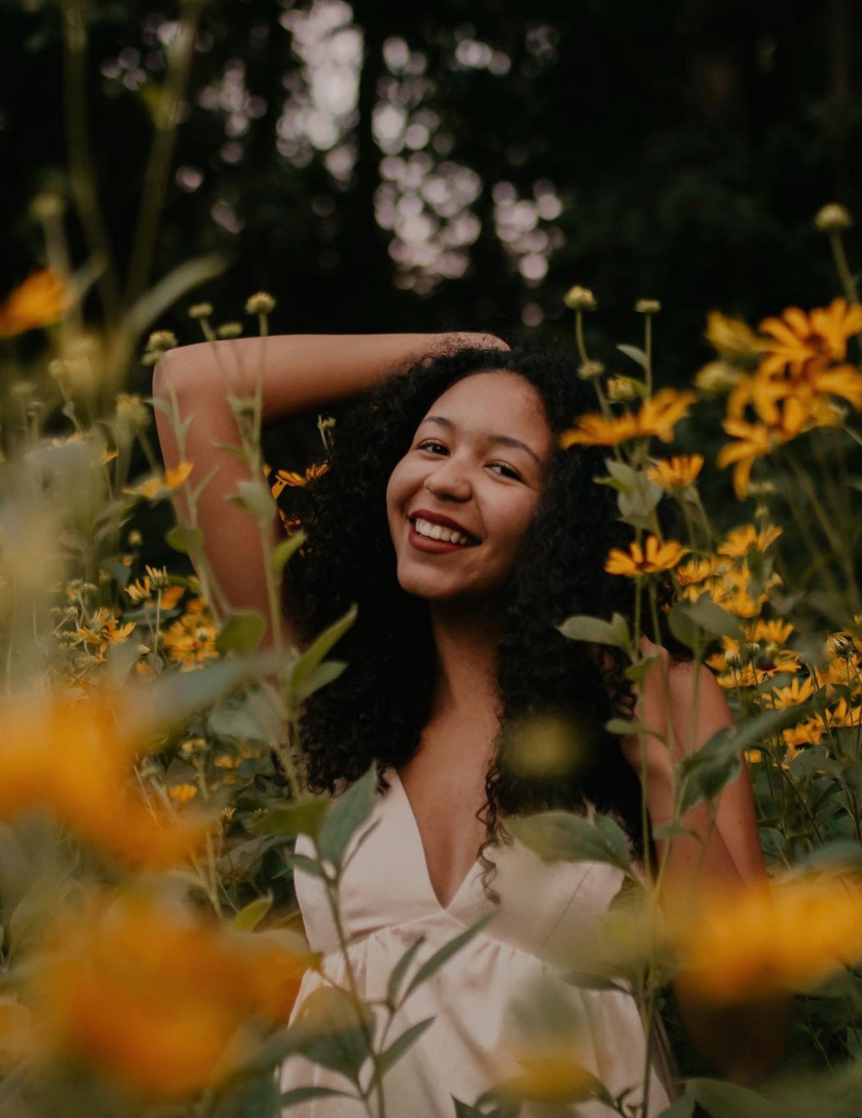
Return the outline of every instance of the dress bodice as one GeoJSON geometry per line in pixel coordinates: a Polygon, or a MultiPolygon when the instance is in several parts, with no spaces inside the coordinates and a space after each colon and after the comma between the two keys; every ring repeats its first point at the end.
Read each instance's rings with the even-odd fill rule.
{"type": "MultiPolygon", "coordinates": [[[[421,835],[406,792],[394,768],[385,772],[390,786],[348,844],[338,904],[354,975],[366,1000],[384,997],[389,974],[400,957],[420,936],[426,938],[415,965],[488,913],[491,920],[425,984],[417,988],[399,1012],[400,1024],[392,1035],[431,1015],[435,1022],[387,1077],[387,1114],[392,1118],[454,1118],[453,1095],[470,1104],[494,1081],[494,1054],[523,1036],[530,1017],[524,1006],[544,988],[543,998],[552,994],[558,1011],[567,1013],[586,1045],[577,1057],[615,1093],[640,1081],[645,1047],[642,1024],[633,997],[622,990],[584,990],[563,982],[560,971],[572,968],[573,946],[589,940],[623,882],[623,871],[602,862],[544,862],[519,843],[494,847],[490,853],[497,870],[490,884],[501,900],[497,905],[483,887],[483,866],[476,860],[447,907],[440,905],[430,880],[421,835]]],[[[330,980],[343,984],[347,975],[323,881],[297,867],[295,885],[310,946],[323,955],[323,970],[330,980]]],[[[333,1085],[331,1073],[295,1056],[282,1065],[282,1087],[333,1085]]],[[[284,1112],[295,1118],[357,1118],[363,1110],[343,1100],[319,1099],[284,1112]]],[[[590,1102],[558,1108],[541,1107],[542,1118],[598,1118],[607,1111],[599,1103],[590,1102]]],[[[668,1102],[668,1070],[663,1061],[650,1090],[650,1114],[657,1114],[668,1102]]],[[[312,970],[305,976],[292,1020],[299,1016],[304,998],[327,980],[312,970]]],[[[300,835],[297,853],[314,854],[313,841],[300,835]]]]}

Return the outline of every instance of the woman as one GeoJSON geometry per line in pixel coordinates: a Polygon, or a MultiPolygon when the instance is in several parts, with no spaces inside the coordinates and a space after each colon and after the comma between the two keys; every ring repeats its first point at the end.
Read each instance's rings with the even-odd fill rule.
{"type": "MultiPolygon", "coordinates": [[[[600,450],[560,451],[556,438],[578,413],[592,409],[591,391],[563,358],[510,350],[497,339],[477,335],[287,338],[229,343],[250,371],[262,363],[263,423],[363,395],[337,432],[329,470],[301,495],[300,516],[309,536],[309,557],[289,566],[283,636],[302,645],[356,600],[360,614],[337,652],[350,665],[341,677],[307,701],[301,728],[312,787],[333,792],[377,762],[382,794],[343,882],[342,903],[354,972],[365,999],[381,998],[393,964],[421,933],[430,953],[490,909],[499,915],[407,1003],[401,1026],[432,1016],[435,1023],[385,1080],[389,1116],[453,1115],[452,1095],[471,1104],[490,1083],[492,1055],[525,1025],[512,1006],[538,984],[547,983],[586,1039],[580,1058],[615,1095],[632,1086],[629,1104],[638,1100],[646,1042],[634,1000],[615,990],[581,990],[561,982],[556,966],[569,940],[609,906],[621,883],[621,872],[600,863],[544,863],[506,836],[505,816],[551,807],[612,812],[626,825],[635,853],[649,861],[640,830],[641,772],[651,825],[657,827],[671,818],[671,756],[652,734],[620,740],[601,730],[608,717],[632,716],[680,749],[690,724],[695,677],[690,666],[659,658],[638,694],[630,694],[621,654],[566,640],[554,627],[574,613],[631,613],[630,584],[602,570],[609,548],[627,542],[611,490],[592,481],[606,472],[600,450]],[[574,725],[581,755],[568,769],[534,773],[505,743],[522,716],[560,714],[574,725]],[[671,707],[660,679],[664,665],[671,707]]],[[[231,605],[267,610],[262,550],[248,533],[247,516],[223,501],[247,475],[240,462],[213,444],[236,441],[232,417],[217,386],[225,342],[171,351],[157,369],[153,394],[164,396],[171,379],[184,414],[197,413],[187,435],[193,482],[216,470],[197,506],[208,558],[231,605]]],[[[690,811],[684,825],[709,838],[705,854],[695,836],[674,841],[666,870],[667,893],[689,896],[703,885],[732,887],[764,876],[750,786],[746,772],[724,791],[711,833],[705,806],[690,811]]],[[[713,1011],[680,994],[678,1011],[693,1040],[719,1071],[741,1082],[757,1081],[781,1059],[784,1007],[713,1011]]],[[[318,881],[298,872],[297,890],[312,945],[325,953],[327,975],[340,982],[343,965],[318,881]]],[[[701,669],[695,745],[732,721],[725,699],[709,670],[701,669]]],[[[295,1058],[283,1066],[284,1089],[312,1084],[344,1088],[345,1081],[295,1058]]],[[[646,1112],[657,1115],[672,1097],[666,1071],[657,1058],[646,1112]]],[[[315,1118],[360,1114],[359,1104],[332,1097],[305,1104],[315,1118]]],[[[178,458],[173,433],[159,414],[159,433],[168,466],[178,458]]],[[[606,1112],[594,1101],[559,1111],[584,1116],[606,1112]]],[[[296,1005],[324,980],[311,973],[296,1005]]]]}

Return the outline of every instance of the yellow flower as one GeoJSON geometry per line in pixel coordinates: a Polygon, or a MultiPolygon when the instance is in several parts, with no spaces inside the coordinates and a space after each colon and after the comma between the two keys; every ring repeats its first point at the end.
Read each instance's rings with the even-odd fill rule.
{"type": "Polygon", "coordinates": [[[64,283],[50,268],[32,274],[25,282],[11,293],[0,309],[0,337],[7,337],[23,333],[32,329],[52,324],[62,319],[68,305],[68,299],[64,283]]]}
{"type": "MultiPolygon", "coordinates": [[[[275,477],[270,486],[273,497],[277,499],[286,487],[296,487],[303,486],[323,475],[329,467],[327,462],[313,464],[307,468],[304,474],[280,469],[275,472],[275,477]]],[[[264,466],[263,471],[267,477],[270,472],[268,467],[264,466]]]]}
{"type": "Polygon", "coordinates": [[[733,485],[735,494],[738,500],[744,500],[747,495],[751,471],[755,459],[768,455],[772,449],[773,443],[768,429],[762,424],[751,424],[739,419],[728,418],[721,424],[726,432],[737,440],[721,448],[716,460],[718,467],[722,469],[731,464],[735,464],[733,475],[733,485]]]}
{"type": "Polygon", "coordinates": [[[132,488],[126,488],[123,492],[151,499],[158,499],[180,488],[186,481],[194,467],[192,462],[182,461],[173,469],[168,471],[163,475],[154,475],[132,488]]]}
{"type": "Polygon", "coordinates": [[[777,646],[784,644],[794,630],[794,624],[776,619],[766,620],[760,619],[747,631],[751,640],[777,646]]]}
{"type": "Polygon", "coordinates": [[[649,479],[667,489],[682,489],[694,483],[702,468],[704,461],[703,456],[698,454],[683,456],[674,456],[669,459],[658,460],[648,471],[649,479]]]}
{"type": "Polygon", "coordinates": [[[184,615],[173,622],[162,638],[162,644],[168,655],[169,659],[181,665],[181,671],[193,670],[201,666],[208,659],[217,658],[219,654],[216,645],[218,630],[208,615],[197,609],[193,609],[190,601],[184,615]]]}
{"type": "Polygon", "coordinates": [[[96,663],[104,662],[106,650],[109,644],[126,641],[136,626],[134,622],[120,623],[107,608],[100,607],[90,620],[89,624],[78,628],[74,634],[75,638],[90,646],[96,654],[96,663]]]}
{"type": "Polygon", "coordinates": [[[857,881],[843,882],[826,877],[782,881],[729,893],[726,889],[697,897],[696,903],[671,914],[670,922],[684,967],[676,982],[709,1003],[726,1004],[813,990],[845,968],[862,961],[862,892],[857,881]]]}
{"type": "Polygon", "coordinates": [[[189,783],[179,783],[168,788],[168,796],[175,802],[181,806],[187,803],[197,795],[197,787],[189,783]]]}
{"type": "Polygon", "coordinates": [[[725,315],[718,311],[710,311],[707,316],[707,329],[704,337],[720,354],[730,360],[748,359],[764,351],[766,347],[765,340],[757,335],[743,320],[725,315]]]}
{"type": "Polygon", "coordinates": [[[310,956],[301,941],[279,932],[241,933],[204,921],[191,907],[138,895],[121,895],[111,903],[92,904],[89,910],[57,921],[28,985],[42,1047],[60,1059],[79,1061],[146,1099],[164,1101],[184,1099],[223,1081],[254,1054],[260,1042],[272,1028],[285,1025],[310,956]]]}
{"type": "Polygon", "coordinates": [[[645,538],[643,548],[635,541],[630,546],[629,553],[617,548],[612,549],[605,564],[605,571],[612,574],[635,577],[671,569],[677,565],[688,550],[676,541],[667,541],[663,543],[654,535],[649,535],[645,538]]]}
{"type": "Polygon", "coordinates": [[[807,314],[798,307],[787,308],[780,317],[770,317],[761,322],[759,330],[771,336],[763,348],[770,354],[760,365],[761,372],[767,376],[787,370],[795,377],[801,377],[804,372],[843,362],[846,356],[847,340],[862,331],[862,306],[856,304],[848,305],[846,299],[838,297],[828,308],[817,308],[807,314]]]}
{"type": "Polygon", "coordinates": [[[134,764],[141,746],[140,731],[120,718],[121,696],[112,699],[98,694],[89,699],[75,702],[58,697],[10,700],[0,706],[0,819],[10,820],[36,810],[48,810],[76,837],[126,865],[166,868],[176,865],[202,844],[211,820],[189,816],[180,823],[141,797],[134,779],[134,764]]]}
{"type": "Polygon", "coordinates": [[[719,555],[737,558],[744,558],[752,547],[763,553],[784,531],[781,527],[773,525],[767,526],[758,532],[754,525],[748,524],[732,530],[717,550],[719,555]]]}
{"type": "Polygon", "coordinates": [[[713,576],[717,573],[715,560],[711,558],[699,558],[695,557],[688,560],[677,568],[676,575],[679,586],[687,586],[700,583],[713,576]]]}
{"type": "Polygon", "coordinates": [[[862,706],[850,707],[846,699],[842,697],[839,701],[834,710],[824,712],[824,717],[827,724],[832,727],[857,727],[862,726],[862,706]]]}
{"type": "Polygon", "coordinates": [[[559,448],[566,449],[573,445],[614,445],[633,438],[656,436],[662,441],[668,443],[672,442],[674,425],[685,417],[697,398],[695,393],[690,391],[679,392],[671,388],[664,388],[644,402],[639,412],[634,415],[625,414],[608,420],[599,413],[589,413],[579,417],[574,428],[563,432],[558,439],[559,448]]]}
{"type": "Polygon", "coordinates": [[[772,692],[766,692],[763,696],[763,705],[769,708],[784,709],[804,703],[814,695],[814,687],[810,677],[803,680],[795,679],[787,686],[775,688],[772,692]]]}
{"type": "Polygon", "coordinates": [[[572,1103],[585,1100],[604,1091],[598,1079],[574,1058],[580,1040],[577,1036],[550,1039],[544,1046],[537,1043],[524,1044],[514,1050],[508,1058],[508,1067],[500,1060],[499,1082],[495,1090],[502,1098],[543,1103],[572,1103]]]}
{"type": "Polygon", "coordinates": [[[789,749],[795,750],[802,746],[819,744],[823,739],[825,732],[825,726],[817,719],[808,719],[791,727],[786,728],[782,731],[781,736],[784,743],[789,749]]]}

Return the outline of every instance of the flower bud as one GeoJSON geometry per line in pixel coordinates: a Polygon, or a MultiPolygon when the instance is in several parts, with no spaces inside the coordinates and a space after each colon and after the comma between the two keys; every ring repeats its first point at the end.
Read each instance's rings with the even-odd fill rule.
{"type": "Polygon", "coordinates": [[[581,380],[592,380],[602,375],[605,368],[602,362],[591,360],[581,364],[578,369],[578,375],[581,380]]]}
{"type": "Polygon", "coordinates": [[[853,225],[852,217],[845,207],[839,203],[831,203],[822,207],[814,217],[814,224],[819,231],[827,234],[849,230],[853,225]]]}
{"type": "Polygon", "coordinates": [[[564,304],[570,309],[578,311],[591,310],[596,310],[597,304],[594,295],[589,289],[576,285],[568,290],[563,299],[564,304]]]}
{"type": "Polygon", "coordinates": [[[128,542],[129,546],[139,546],[142,542],[143,537],[140,531],[135,529],[129,532],[127,543],[128,542]]]}
{"type": "Polygon", "coordinates": [[[160,353],[177,346],[178,342],[176,335],[172,331],[166,330],[160,330],[152,333],[149,337],[147,344],[148,351],[160,353]]]}
{"type": "Polygon", "coordinates": [[[740,371],[728,363],[720,360],[710,362],[703,366],[694,377],[694,386],[706,396],[714,397],[729,393],[739,379],[740,371]]]}
{"type": "Polygon", "coordinates": [[[613,402],[624,402],[634,399],[637,394],[631,377],[619,376],[610,377],[606,385],[606,389],[609,400],[613,402]]]}
{"type": "Polygon", "coordinates": [[[646,315],[653,315],[659,313],[661,309],[661,304],[658,300],[650,299],[641,299],[636,302],[634,310],[637,312],[646,315]]]}
{"type": "Polygon", "coordinates": [[[218,337],[222,339],[236,338],[242,334],[243,328],[241,324],[236,322],[227,322],[218,327],[216,332],[218,337]]]}
{"type": "Polygon", "coordinates": [[[189,306],[187,313],[189,318],[196,320],[211,317],[214,312],[212,305],[207,303],[202,303],[189,306]]]}
{"type": "Polygon", "coordinates": [[[246,313],[254,315],[266,315],[271,313],[275,307],[276,303],[275,299],[269,294],[265,292],[259,292],[248,298],[245,307],[246,313]]]}

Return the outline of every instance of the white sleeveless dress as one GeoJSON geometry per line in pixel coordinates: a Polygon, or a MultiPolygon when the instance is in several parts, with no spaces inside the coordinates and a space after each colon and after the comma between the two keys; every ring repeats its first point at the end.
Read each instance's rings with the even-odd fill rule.
{"type": "MultiPolygon", "coordinates": [[[[602,862],[545,863],[519,843],[493,848],[491,855],[499,870],[491,885],[501,896],[498,906],[483,893],[480,862],[475,863],[447,908],[441,906],[432,887],[417,822],[397,772],[390,767],[385,774],[390,786],[348,846],[348,856],[356,851],[343,877],[340,905],[353,971],[363,999],[383,999],[390,973],[403,953],[422,935],[426,937],[409,972],[490,910],[496,913],[492,921],[411,994],[390,1028],[387,1044],[415,1023],[434,1016],[434,1022],[384,1079],[387,1118],[456,1118],[452,1096],[472,1106],[493,1081],[494,1055],[517,1038],[531,1039],[517,1010],[518,998],[530,997],[539,983],[549,983],[579,1026],[577,1059],[615,1095],[633,1086],[628,1102],[640,1102],[646,1042],[634,996],[615,990],[584,990],[563,981],[549,958],[608,908],[622,881],[622,871],[602,862]]],[[[322,968],[331,981],[347,987],[345,968],[324,888],[318,878],[296,869],[296,890],[311,948],[323,954],[322,968]]],[[[278,1069],[282,1092],[312,1085],[352,1091],[345,1077],[293,1055],[278,1069]]],[[[666,1036],[658,1021],[647,1115],[657,1116],[674,1098],[666,1036]]],[[[284,1109],[283,1118],[365,1118],[359,1101],[324,1096],[284,1109]]],[[[521,1118],[603,1118],[612,1112],[595,1099],[573,1105],[527,1104],[521,1118]]],[[[305,974],[290,1021],[295,1021],[308,994],[329,983],[314,970],[305,974]]],[[[297,853],[313,854],[312,840],[300,835],[297,853]]]]}

